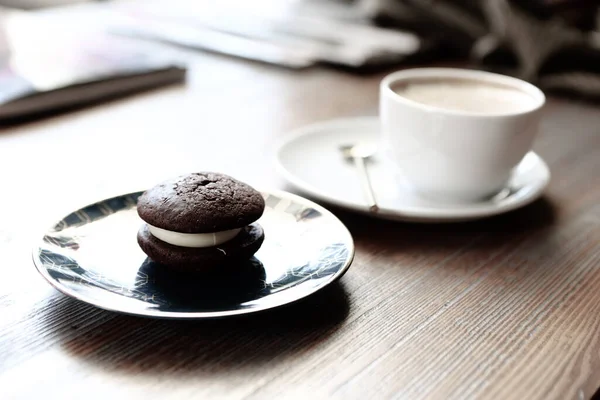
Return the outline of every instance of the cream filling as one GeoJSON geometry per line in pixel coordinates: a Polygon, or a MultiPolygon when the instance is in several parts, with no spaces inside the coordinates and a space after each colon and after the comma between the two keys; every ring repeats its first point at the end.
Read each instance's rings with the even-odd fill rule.
{"type": "Polygon", "coordinates": [[[232,239],[241,231],[241,228],[217,232],[207,233],[196,233],[192,234],[188,233],[183,233],[171,231],[156,227],[149,224],[147,225],[151,234],[160,240],[173,245],[183,247],[202,248],[216,246],[232,239]]]}

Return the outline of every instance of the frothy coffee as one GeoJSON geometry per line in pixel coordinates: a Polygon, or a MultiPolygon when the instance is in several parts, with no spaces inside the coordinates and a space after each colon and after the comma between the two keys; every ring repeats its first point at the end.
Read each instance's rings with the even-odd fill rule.
{"type": "Polygon", "coordinates": [[[480,114],[503,114],[519,112],[530,110],[535,106],[535,100],[527,93],[509,86],[474,80],[457,78],[420,78],[394,84],[391,88],[400,96],[425,105],[448,110],[480,114]]]}

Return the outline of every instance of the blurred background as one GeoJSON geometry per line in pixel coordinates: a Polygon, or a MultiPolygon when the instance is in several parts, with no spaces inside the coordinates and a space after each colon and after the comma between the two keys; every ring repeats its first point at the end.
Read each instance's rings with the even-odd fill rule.
{"type": "Polygon", "coordinates": [[[177,50],[214,53],[288,69],[304,69],[318,65],[340,69],[352,74],[362,74],[412,65],[453,64],[498,72],[528,80],[546,91],[596,101],[600,98],[600,0],[257,0],[253,1],[233,0],[212,1],[199,0],[0,0],[0,119],[13,118],[68,106],[75,101],[89,101],[184,80],[188,59],[177,50]]]}

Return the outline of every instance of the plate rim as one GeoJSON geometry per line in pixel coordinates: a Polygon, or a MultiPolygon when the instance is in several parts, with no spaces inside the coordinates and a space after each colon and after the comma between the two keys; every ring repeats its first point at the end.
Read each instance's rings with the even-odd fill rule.
{"type": "MultiPolygon", "coordinates": [[[[253,314],[291,305],[306,298],[335,283],[348,271],[355,258],[355,246],[353,236],[344,223],[329,210],[309,199],[287,191],[276,189],[266,189],[256,188],[262,194],[271,194],[286,198],[290,198],[309,205],[323,214],[332,218],[343,227],[342,231],[346,238],[349,249],[348,256],[343,265],[330,279],[323,284],[314,288],[300,292],[299,295],[285,302],[261,307],[212,312],[156,311],[149,309],[138,312],[129,311],[109,306],[100,301],[88,298],[62,284],[51,277],[39,256],[40,242],[43,238],[52,228],[47,228],[41,235],[42,239],[38,239],[32,249],[33,264],[38,272],[54,289],[67,296],[100,309],[126,315],[159,319],[197,320],[206,319],[218,319],[253,314]]],[[[143,190],[125,193],[90,203],[71,212],[75,212],[87,207],[106,201],[143,192],[143,190]]],[[[108,291],[114,294],[119,294],[108,291]]]]}
{"type": "Polygon", "coordinates": [[[378,213],[371,213],[366,205],[362,206],[345,200],[324,194],[313,185],[298,177],[286,168],[281,160],[281,155],[284,148],[297,140],[306,136],[316,135],[326,129],[338,129],[348,125],[372,125],[379,124],[379,118],[375,116],[361,116],[357,117],[337,118],[312,123],[293,130],[274,143],[272,161],[278,174],[294,187],[298,191],[326,204],[343,208],[379,219],[418,223],[449,223],[471,221],[486,218],[505,213],[521,208],[533,202],[543,195],[551,180],[551,172],[546,162],[533,149],[526,154],[531,155],[536,159],[536,168],[540,168],[544,176],[534,188],[535,189],[517,201],[509,203],[502,203],[498,206],[494,207],[487,205],[483,207],[471,206],[444,211],[423,207],[408,206],[395,209],[387,208],[380,208],[378,213]]]}

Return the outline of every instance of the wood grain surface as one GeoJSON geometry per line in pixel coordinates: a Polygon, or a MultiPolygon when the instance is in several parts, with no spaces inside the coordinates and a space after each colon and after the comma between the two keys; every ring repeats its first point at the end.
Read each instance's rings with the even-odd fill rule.
{"type": "Polygon", "coordinates": [[[73,209],[102,198],[148,186],[179,173],[206,169],[226,172],[257,186],[285,188],[269,160],[273,140],[304,124],[336,117],[377,114],[378,82],[384,73],[363,76],[322,68],[294,72],[223,57],[198,54],[193,59],[188,83],[37,121],[3,128],[0,134],[0,255],[0,399],[268,399],[272,398],[407,399],[589,399],[600,386],[600,108],[555,97],[550,99],[536,149],[549,164],[554,177],[545,197],[524,209],[484,221],[446,225],[422,225],[380,221],[333,209],[352,232],[358,249],[353,266],[337,285],[287,309],[230,320],[198,322],[161,321],[124,316],[97,309],[60,295],[36,274],[30,255],[32,243],[49,224],[73,209]]]}

